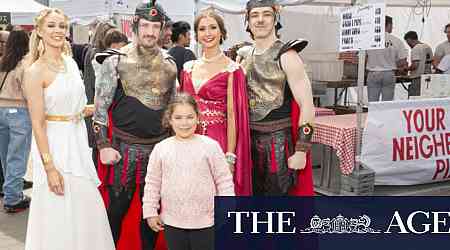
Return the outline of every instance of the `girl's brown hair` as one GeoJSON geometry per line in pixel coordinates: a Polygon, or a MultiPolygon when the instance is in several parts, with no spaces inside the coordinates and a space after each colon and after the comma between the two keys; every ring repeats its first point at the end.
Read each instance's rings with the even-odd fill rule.
{"type": "Polygon", "coordinates": [[[200,14],[195,17],[194,24],[195,38],[198,43],[198,30],[200,21],[204,18],[209,17],[213,18],[217,23],[219,27],[221,34],[220,44],[222,44],[225,39],[226,41],[227,37],[227,30],[226,30],[223,18],[218,14],[216,13],[212,7],[210,7],[200,12],[200,14]]]}
{"type": "Polygon", "coordinates": [[[167,128],[171,128],[170,121],[170,120],[176,106],[179,105],[190,105],[194,110],[198,118],[199,116],[199,111],[197,103],[193,97],[186,93],[182,92],[177,94],[173,97],[169,103],[167,108],[164,114],[162,122],[163,127],[167,128]]]}

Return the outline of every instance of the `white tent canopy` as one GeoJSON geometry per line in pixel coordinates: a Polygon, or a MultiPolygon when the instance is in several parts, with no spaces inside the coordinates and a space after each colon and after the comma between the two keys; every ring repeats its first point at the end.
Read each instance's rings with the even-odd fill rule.
{"type": "Polygon", "coordinates": [[[7,0],[9,1],[4,0],[0,5],[0,12],[7,12],[11,13],[11,20],[12,24],[17,25],[29,24],[33,24],[33,19],[37,13],[47,7],[32,0],[7,0]]]}
{"type": "Polygon", "coordinates": [[[36,13],[40,11],[45,8],[47,7],[43,5],[38,3],[33,0],[18,0],[8,1],[4,0],[0,5],[0,12],[22,13],[36,13]]]}
{"type": "MultiPolygon", "coordinates": [[[[209,5],[215,7],[215,8],[227,13],[243,13],[244,11],[247,0],[197,0],[202,5],[209,5]]],[[[301,5],[316,6],[338,6],[342,7],[351,5],[352,0],[278,0],[279,3],[284,6],[297,6],[301,5]]],[[[415,7],[420,6],[419,2],[424,2],[424,0],[385,0],[387,7],[415,7]]],[[[450,7],[450,0],[428,0],[428,3],[435,7],[450,7]]],[[[164,0],[159,2],[165,2],[164,0]]]]}
{"type": "MultiPolygon", "coordinates": [[[[282,38],[286,40],[302,37],[311,41],[306,51],[336,51],[339,26],[338,14],[342,7],[350,5],[351,0],[279,0],[280,3],[287,7],[283,8],[282,21],[284,27],[281,31],[282,38]]],[[[414,30],[418,33],[422,41],[428,43],[434,48],[440,42],[446,38],[442,31],[444,25],[450,22],[450,0],[431,0],[432,7],[429,13],[424,15],[417,15],[424,10],[417,4],[426,0],[386,0],[387,6],[387,13],[394,18],[394,35],[402,38],[407,31],[414,30]],[[425,22],[421,23],[423,17],[425,22]]],[[[229,35],[228,39],[223,46],[227,47],[237,42],[250,39],[248,35],[244,30],[244,18],[242,14],[247,0],[185,0],[181,1],[169,0],[158,0],[174,21],[184,20],[192,23],[197,10],[211,5],[220,10],[225,18],[229,35]]],[[[88,22],[101,16],[109,16],[115,13],[133,14],[136,6],[141,0],[50,0],[50,6],[60,8],[72,19],[88,22]]],[[[15,2],[11,0],[6,2],[15,2]]]]}
{"type": "MultiPolygon", "coordinates": [[[[285,27],[281,30],[281,34],[284,40],[299,38],[304,38],[310,41],[307,52],[324,51],[337,51],[337,45],[339,26],[339,13],[342,7],[350,5],[351,0],[281,0],[280,3],[284,6],[282,16],[282,23],[285,27]]],[[[429,11],[418,5],[419,0],[386,0],[387,8],[387,14],[392,16],[394,20],[394,34],[401,39],[407,31],[414,30],[419,34],[421,40],[429,44],[434,48],[446,38],[442,31],[444,26],[450,22],[450,0],[431,0],[432,7],[429,11]]],[[[247,0],[199,0],[195,8],[195,3],[193,8],[201,9],[209,6],[213,6],[221,11],[225,18],[227,27],[229,31],[229,38],[225,45],[226,47],[239,41],[250,39],[248,35],[244,30],[244,16],[241,14],[247,0]]],[[[172,14],[171,10],[172,6],[179,9],[182,8],[169,0],[158,0],[169,10],[169,14],[172,14]]],[[[191,7],[186,7],[185,13],[192,12],[191,7]]]]}

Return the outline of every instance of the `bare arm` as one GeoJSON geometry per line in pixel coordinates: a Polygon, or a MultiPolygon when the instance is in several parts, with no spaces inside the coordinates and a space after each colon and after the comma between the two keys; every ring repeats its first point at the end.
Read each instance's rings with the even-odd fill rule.
{"type": "MultiPolygon", "coordinates": [[[[24,91],[27,101],[28,108],[32,124],[32,128],[38,149],[41,155],[50,153],[49,148],[48,139],[46,129],[47,129],[45,117],[44,98],[44,85],[45,83],[41,73],[39,73],[40,69],[39,70],[34,64],[30,69],[26,70],[24,77],[24,91]]],[[[44,166],[46,171],[52,166],[44,166]]]]}
{"type": "MultiPolygon", "coordinates": [[[[44,78],[43,69],[36,65],[33,65],[25,71],[23,85],[31,121],[33,132],[38,149],[41,156],[51,156],[49,147],[47,132],[47,123],[45,117],[44,89],[46,82],[44,78]]],[[[48,183],[50,190],[62,196],[64,186],[62,177],[56,169],[53,162],[50,157],[50,162],[43,162],[44,169],[47,175],[48,183]]]]}
{"type": "MultiPolygon", "coordinates": [[[[313,124],[314,118],[314,110],[311,84],[306,74],[303,62],[296,52],[293,50],[289,50],[281,56],[281,64],[287,76],[288,83],[294,98],[300,107],[301,116],[298,122],[299,127],[306,123],[313,124]]],[[[292,169],[302,169],[306,167],[306,151],[296,151],[293,155],[288,158],[288,166],[292,169]]]]}
{"type": "Polygon", "coordinates": [[[445,55],[445,51],[442,49],[441,45],[438,45],[434,54],[432,61],[432,64],[436,69],[440,63],[440,62],[445,55]]]}
{"type": "Polygon", "coordinates": [[[235,116],[235,112],[233,92],[233,85],[234,81],[233,77],[233,73],[230,73],[230,75],[228,79],[227,90],[227,144],[227,152],[235,153],[236,141],[236,131],[235,116]]]}
{"type": "Polygon", "coordinates": [[[437,68],[440,62],[440,58],[436,56],[434,56],[432,60],[432,65],[435,67],[433,68],[437,68]]]}
{"type": "Polygon", "coordinates": [[[228,165],[222,150],[217,142],[214,142],[214,145],[208,145],[211,151],[211,155],[208,160],[208,165],[209,163],[213,179],[216,186],[217,194],[219,196],[234,196],[235,194],[234,190],[234,186],[232,174],[228,171],[227,166],[228,165]]]}
{"type": "Polygon", "coordinates": [[[281,65],[287,76],[288,83],[294,98],[300,107],[301,113],[301,117],[298,122],[299,126],[305,123],[313,123],[314,119],[314,109],[313,102],[312,89],[310,81],[307,76],[303,62],[296,52],[294,50],[290,50],[285,53],[281,56],[281,65]]]}

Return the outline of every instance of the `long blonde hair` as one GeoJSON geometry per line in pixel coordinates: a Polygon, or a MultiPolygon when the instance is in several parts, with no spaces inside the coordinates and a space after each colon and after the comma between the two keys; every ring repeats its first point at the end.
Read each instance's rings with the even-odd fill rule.
{"type": "MultiPolygon", "coordinates": [[[[45,47],[42,41],[42,38],[38,35],[37,30],[42,28],[45,18],[52,13],[56,13],[64,16],[65,21],[68,28],[69,23],[69,19],[60,9],[54,8],[49,8],[41,11],[35,19],[35,23],[36,27],[33,31],[30,38],[29,47],[29,52],[26,58],[28,66],[32,64],[39,59],[39,57],[45,52],[45,47]]],[[[71,51],[69,42],[65,40],[62,50],[64,55],[71,56],[71,51]]]]}

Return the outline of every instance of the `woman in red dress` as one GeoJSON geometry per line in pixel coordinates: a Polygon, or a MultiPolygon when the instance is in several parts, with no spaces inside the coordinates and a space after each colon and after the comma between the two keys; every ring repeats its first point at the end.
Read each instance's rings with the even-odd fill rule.
{"type": "Polygon", "coordinates": [[[218,141],[224,151],[231,170],[234,174],[234,182],[236,195],[252,195],[251,171],[252,165],[251,161],[249,120],[248,115],[248,103],[245,78],[242,68],[236,63],[224,55],[220,48],[220,44],[226,39],[226,31],[223,18],[210,9],[206,9],[197,16],[194,23],[196,41],[202,46],[203,56],[198,60],[187,62],[184,66],[181,82],[181,90],[194,96],[200,108],[200,125],[197,132],[210,137],[218,141]]]}

